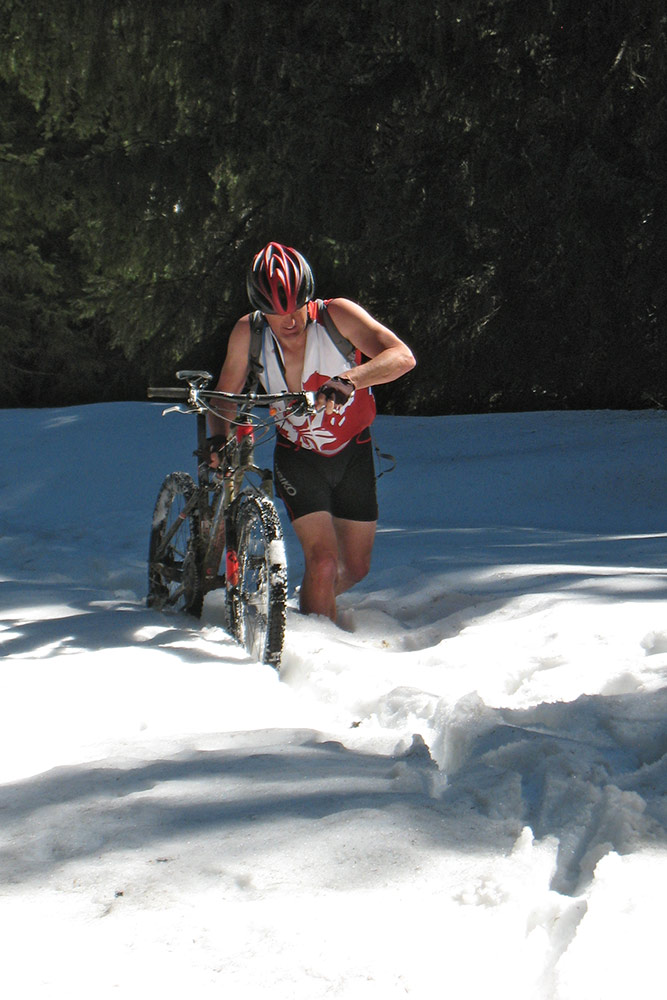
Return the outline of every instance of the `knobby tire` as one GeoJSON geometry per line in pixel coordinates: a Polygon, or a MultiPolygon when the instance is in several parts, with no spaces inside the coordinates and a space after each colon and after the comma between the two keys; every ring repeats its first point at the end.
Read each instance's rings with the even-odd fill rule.
{"type": "Polygon", "coordinates": [[[183,472],[176,472],[167,476],[160,488],[154,510],[150,537],[148,567],[148,605],[158,610],[184,611],[198,619],[201,615],[204,597],[200,571],[198,517],[196,509],[187,514],[183,513],[197,488],[191,476],[183,472]]]}
{"type": "Polygon", "coordinates": [[[267,496],[245,494],[240,498],[236,515],[236,532],[239,566],[238,585],[230,595],[232,634],[254,659],[279,667],[285,635],[287,595],[287,571],[284,545],[280,521],[273,503],[267,496]]]}

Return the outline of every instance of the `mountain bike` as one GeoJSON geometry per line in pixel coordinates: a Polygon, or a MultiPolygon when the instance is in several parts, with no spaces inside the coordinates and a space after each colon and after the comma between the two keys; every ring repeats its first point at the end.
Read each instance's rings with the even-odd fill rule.
{"type": "Polygon", "coordinates": [[[287,591],[287,567],[281,524],[273,499],[273,472],[255,465],[254,449],[279,420],[291,413],[315,412],[313,393],[233,394],[206,389],[213,376],[206,371],[178,371],[175,377],[188,385],[147,389],[148,398],[164,401],[179,400],[186,404],[167,407],[162,415],[175,412],[196,415],[197,448],[193,453],[198,459],[196,479],[184,471],[174,472],[166,476],[158,493],[151,526],[148,563],[148,605],[158,610],[185,612],[199,619],[206,594],[222,588],[225,595],[225,627],[254,659],[279,667],[285,634],[287,591]],[[206,440],[206,413],[220,413],[215,404],[226,403],[237,411],[230,425],[235,428],[222,451],[220,467],[213,469],[208,464],[209,452],[206,440]],[[261,418],[255,411],[268,408],[268,417],[261,418]]]}

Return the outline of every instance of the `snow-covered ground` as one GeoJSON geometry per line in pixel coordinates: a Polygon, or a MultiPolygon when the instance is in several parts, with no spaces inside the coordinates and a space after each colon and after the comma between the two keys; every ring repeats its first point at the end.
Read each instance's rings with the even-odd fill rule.
{"type": "MultiPolygon", "coordinates": [[[[0,618],[2,745],[0,756],[0,931],[3,995],[89,998],[157,996],[246,998],[264,991],[276,1000],[490,997],[519,1000],[612,1000],[654,989],[662,979],[667,809],[667,416],[658,412],[553,413],[377,420],[377,444],[397,457],[397,469],[380,480],[381,521],[371,576],[341,600],[339,625],[290,613],[282,674],[248,660],[223,632],[217,594],[208,599],[201,623],[161,616],[143,606],[148,529],[157,488],[166,472],[192,466],[193,422],[147,402],[0,413],[0,618]]],[[[300,553],[287,533],[292,588],[299,581],[300,553]]]]}

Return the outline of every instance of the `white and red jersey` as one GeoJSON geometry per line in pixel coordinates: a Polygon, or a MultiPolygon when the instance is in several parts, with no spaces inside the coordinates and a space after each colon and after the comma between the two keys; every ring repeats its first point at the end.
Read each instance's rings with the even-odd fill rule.
{"type": "MultiPolygon", "coordinates": [[[[288,415],[280,418],[281,406],[278,407],[277,431],[298,447],[330,455],[336,454],[353,438],[372,423],[376,414],[375,400],[370,387],[355,391],[348,402],[335,413],[328,415],[322,410],[312,415],[288,415]]],[[[352,361],[344,357],[334,343],[325,328],[318,320],[318,304],[314,301],[308,303],[309,322],[306,328],[306,343],[302,376],[302,390],[315,391],[332,377],[360,364],[361,356],[359,350],[352,361]]],[[[267,393],[287,391],[284,360],[281,348],[269,325],[265,323],[262,332],[262,346],[259,360],[263,369],[259,377],[267,393]]]]}

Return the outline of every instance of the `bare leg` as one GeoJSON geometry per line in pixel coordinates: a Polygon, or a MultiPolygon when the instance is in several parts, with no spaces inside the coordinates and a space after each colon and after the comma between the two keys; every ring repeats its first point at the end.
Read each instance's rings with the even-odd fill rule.
{"type": "Polygon", "coordinates": [[[326,512],[316,512],[297,519],[292,523],[304,551],[305,571],[300,593],[300,609],[305,614],[320,614],[336,620],[336,595],[343,592],[367,575],[375,534],[375,522],[361,522],[336,519],[326,512]]]}
{"type": "Polygon", "coordinates": [[[366,576],[369,571],[376,529],[376,522],[367,522],[353,521],[334,518],[334,527],[338,543],[339,560],[336,587],[336,594],[343,593],[366,576]]]}

